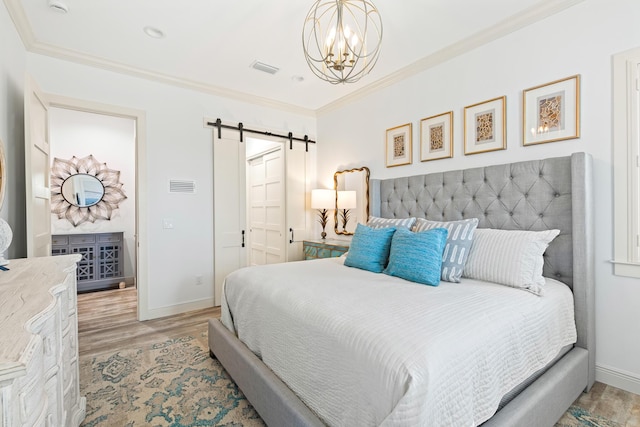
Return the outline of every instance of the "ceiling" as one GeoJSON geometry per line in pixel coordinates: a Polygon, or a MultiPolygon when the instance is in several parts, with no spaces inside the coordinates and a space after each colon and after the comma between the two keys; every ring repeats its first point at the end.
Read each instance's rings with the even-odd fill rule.
{"type": "Polygon", "coordinates": [[[49,5],[50,0],[4,0],[27,50],[235,98],[286,109],[315,113],[328,109],[408,76],[572,6],[582,0],[373,0],[383,19],[383,41],[380,57],[372,72],[356,83],[332,85],[314,76],[307,66],[302,49],[302,25],[314,0],[195,0],[179,1],[157,0],[57,0],[69,8],[66,14],[54,11],[49,5]],[[280,68],[274,75],[255,70],[249,66],[256,60],[280,68]],[[147,25],[163,30],[164,38],[150,38],[143,30],[147,25]]]}

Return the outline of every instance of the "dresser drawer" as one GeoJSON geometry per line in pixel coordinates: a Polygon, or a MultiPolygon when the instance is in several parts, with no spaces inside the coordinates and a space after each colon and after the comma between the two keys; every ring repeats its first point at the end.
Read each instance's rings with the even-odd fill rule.
{"type": "Polygon", "coordinates": [[[78,244],[95,243],[95,235],[69,235],[69,244],[78,244]]]}
{"type": "Polygon", "coordinates": [[[119,234],[100,234],[102,235],[98,235],[98,242],[120,242],[121,240],[121,235],[119,234]]]}
{"type": "Polygon", "coordinates": [[[21,425],[32,426],[38,424],[38,419],[42,417],[47,405],[47,400],[44,388],[45,384],[44,377],[42,370],[43,356],[43,343],[39,336],[33,343],[36,344],[27,351],[31,353],[31,357],[26,368],[26,374],[17,381],[17,386],[15,395],[18,409],[18,415],[21,425]]]}
{"type": "Polygon", "coordinates": [[[303,249],[306,260],[313,259],[324,258],[339,257],[348,251],[350,242],[334,240],[328,240],[324,241],[303,241],[303,249]]]}
{"type": "Polygon", "coordinates": [[[64,235],[52,235],[52,245],[68,245],[69,239],[68,241],[68,236],[64,235]]]}

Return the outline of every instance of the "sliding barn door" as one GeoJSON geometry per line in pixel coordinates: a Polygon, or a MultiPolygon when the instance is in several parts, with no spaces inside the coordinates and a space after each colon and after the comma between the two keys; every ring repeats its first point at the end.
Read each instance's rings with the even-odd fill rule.
{"type": "Polygon", "coordinates": [[[287,145],[285,149],[286,163],[286,225],[287,237],[285,241],[287,249],[286,256],[286,261],[296,261],[304,259],[303,246],[303,241],[306,237],[307,214],[306,203],[306,195],[310,193],[309,180],[311,175],[310,170],[310,155],[305,148],[305,144],[299,143],[294,143],[291,149],[287,145]]]}
{"type": "Polygon", "coordinates": [[[230,273],[247,265],[246,230],[246,167],[245,144],[233,139],[222,138],[218,139],[216,135],[213,142],[214,147],[214,271],[215,284],[214,305],[220,305],[221,301],[222,287],[225,277],[230,273]]]}
{"type": "Polygon", "coordinates": [[[51,256],[51,220],[50,197],[50,159],[48,102],[31,77],[27,78],[25,83],[24,104],[25,134],[25,162],[27,257],[51,256]]]}

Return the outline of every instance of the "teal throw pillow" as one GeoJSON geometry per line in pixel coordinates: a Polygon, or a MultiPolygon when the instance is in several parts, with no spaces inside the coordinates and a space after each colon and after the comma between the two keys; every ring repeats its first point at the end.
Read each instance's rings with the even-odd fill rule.
{"type": "Polygon", "coordinates": [[[404,229],[398,229],[393,236],[390,252],[388,265],[384,271],[385,274],[402,278],[410,281],[433,286],[438,286],[440,282],[443,252],[447,239],[448,231],[443,228],[437,228],[422,232],[414,232],[404,229]]]}
{"type": "Polygon", "coordinates": [[[395,228],[390,228],[374,229],[358,223],[345,260],[344,265],[358,268],[378,273],[382,272],[387,264],[391,243],[395,228]]]}

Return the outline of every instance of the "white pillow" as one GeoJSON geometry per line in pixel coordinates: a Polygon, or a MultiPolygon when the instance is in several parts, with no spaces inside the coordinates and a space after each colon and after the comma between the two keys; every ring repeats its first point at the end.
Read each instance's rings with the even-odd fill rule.
{"type": "Polygon", "coordinates": [[[376,229],[386,228],[393,227],[398,228],[402,227],[411,230],[414,225],[416,221],[416,217],[404,218],[384,218],[372,216],[369,216],[368,220],[366,225],[371,228],[376,229]]]}
{"type": "Polygon", "coordinates": [[[464,270],[463,277],[492,282],[527,290],[537,295],[542,295],[545,281],[542,275],[544,261],[543,255],[549,243],[559,234],[560,230],[532,231],[516,230],[476,229],[474,234],[473,243],[464,270]]]}

